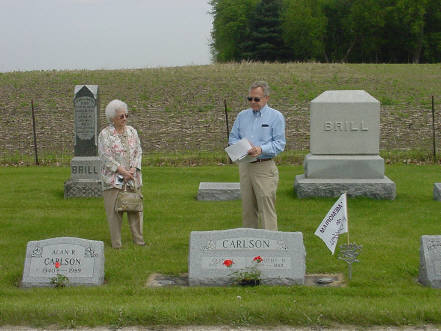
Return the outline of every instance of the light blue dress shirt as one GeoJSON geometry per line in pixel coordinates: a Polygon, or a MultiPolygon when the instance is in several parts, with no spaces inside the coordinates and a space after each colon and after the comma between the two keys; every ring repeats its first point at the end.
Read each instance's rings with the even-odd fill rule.
{"type": "Polygon", "coordinates": [[[285,121],[284,117],[280,112],[266,105],[259,111],[254,112],[251,108],[241,111],[238,115],[235,121],[229,136],[229,144],[231,145],[237,143],[241,138],[246,138],[255,146],[260,146],[262,149],[262,154],[257,158],[262,159],[272,158],[283,151],[286,144],[285,131],[285,121]]]}

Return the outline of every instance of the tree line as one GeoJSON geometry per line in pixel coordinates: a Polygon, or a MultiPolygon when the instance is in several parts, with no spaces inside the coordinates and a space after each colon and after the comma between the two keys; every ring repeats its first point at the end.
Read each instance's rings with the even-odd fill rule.
{"type": "Polygon", "coordinates": [[[275,62],[302,61],[370,63],[434,63],[441,62],[441,0],[210,0],[213,24],[211,49],[215,62],[225,62],[246,60],[275,62]]]}

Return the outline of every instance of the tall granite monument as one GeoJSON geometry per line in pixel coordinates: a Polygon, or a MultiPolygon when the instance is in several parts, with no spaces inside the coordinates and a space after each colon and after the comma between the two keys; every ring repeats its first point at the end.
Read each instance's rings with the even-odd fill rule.
{"type": "Polygon", "coordinates": [[[71,162],[71,177],[64,185],[64,198],[83,197],[97,197],[102,196],[102,186],[100,174],[101,163],[98,154],[98,145],[99,115],[99,98],[97,85],[76,85],[74,95],[74,156],[71,162]]]}
{"type": "Polygon", "coordinates": [[[350,196],[364,196],[379,199],[394,199],[396,195],[395,183],[384,175],[384,159],[379,156],[380,120],[380,102],[363,90],[340,90],[336,91],[326,91],[310,102],[310,153],[305,157],[304,164],[305,173],[295,177],[294,189],[299,198],[318,197],[336,197],[345,192],[350,196]]]}

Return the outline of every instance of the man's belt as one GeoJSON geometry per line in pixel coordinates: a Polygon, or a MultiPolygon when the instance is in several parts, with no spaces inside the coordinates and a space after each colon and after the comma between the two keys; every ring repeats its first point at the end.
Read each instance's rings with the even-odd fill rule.
{"type": "Polygon", "coordinates": [[[266,161],[272,160],[272,158],[266,158],[264,159],[258,159],[255,161],[249,163],[260,163],[266,161]]]}

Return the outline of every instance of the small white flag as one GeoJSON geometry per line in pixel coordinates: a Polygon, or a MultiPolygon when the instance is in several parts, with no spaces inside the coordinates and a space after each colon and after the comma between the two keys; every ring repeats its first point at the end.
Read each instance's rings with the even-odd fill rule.
{"type": "Polygon", "coordinates": [[[347,217],[347,212],[346,193],[343,193],[335,203],[329,211],[315,232],[315,235],[322,239],[333,254],[340,234],[348,232],[347,217]]]}

